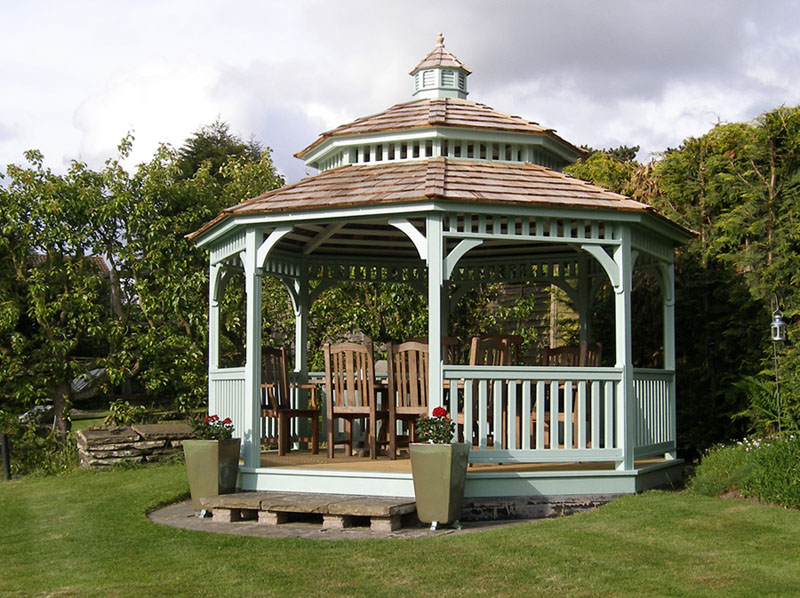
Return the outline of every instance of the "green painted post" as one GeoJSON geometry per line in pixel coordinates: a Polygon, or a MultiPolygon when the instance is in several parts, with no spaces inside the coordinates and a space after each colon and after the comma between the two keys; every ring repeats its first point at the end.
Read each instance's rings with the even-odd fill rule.
{"type": "Polygon", "coordinates": [[[242,398],[245,402],[245,418],[242,429],[242,453],[246,467],[255,468],[260,466],[260,384],[261,342],[262,284],[262,267],[257,262],[257,254],[262,242],[263,234],[259,229],[249,228],[246,233],[245,249],[246,333],[245,394],[242,398]]]}
{"type": "Polygon", "coordinates": [[[428,302],[429,310],[428,325],[429,347],[429,411],[443,404],[442,387],[442,365],[441,346],[442,324],[443,252],[442,220],[441,215],[437,213],[427,217],[426,227],[427,245],[428,287],[428,302]]]}
{"type": "Polygon", "coordinates": [[[617,463],[616,470],[630,470],[634,467],[635,417],[633,384],[631,308],[632,276],[633,257],[631,249],[631,234],[628,226],[621,226],[620,235],[621,243],[614,252],[614,257],[619,273],[619,285],[615,290],[616,367],[622,368],[622,377],[617,386],[617,420],[618,442],[623,454],[622,460],[617,463]]]}

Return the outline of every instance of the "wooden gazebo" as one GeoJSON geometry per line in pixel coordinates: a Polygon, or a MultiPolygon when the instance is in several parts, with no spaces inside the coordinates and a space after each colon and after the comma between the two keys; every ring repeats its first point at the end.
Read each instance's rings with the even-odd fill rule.
{"type": "Polygon", "coordinates": [[[465,429],[477,429],[471,462],[513,464],[512,471],[469,472],[467,496],[626,493],[668,481],[679,474],[676,452],[674,358],[674,251],[690,234],[655,211],[652,207],[560,173],[561,168],[582,156],[582,151],[546,128],[466,99],[468,69],[445,48],[441,36],[436,46],[412,71],[415,99],[329,131],[296,155],[320,173],[226,209],[191,237],[210,254],[209,410],[232,418],[243,443],[242,488],[413,496],[410,473],[278,469],[261,466],[260,330],[262,276],[279,277],[290,293],[296,316],[296,380],[307,379],[307,316],[314,299],[339,281],[403,282],[419,290],[429,303],[430,408],[443,404],[461,415],[465,429]],[[468,289],[484,281],[554,284],[564,290],[581,318],[580,340],[589,340],[589,304],[600,283],[609,281],[614,290],[616,333],[612,367],[474,366],[444,365],[439,339],[447,333],[449,311],[468,289]],[[663,369],[634,369],[632,362],[631,297],[633,269],[647,269],[659,283],[663,302],[663,369]],[[230,273],[244,271],[247,317],[246,364],[240,368],[219,368],[219,300],[230,273]],[[487,419],[507,420],[509,434],[491,441],[487,419]],[[559,467],[569,463],[599,464],[589,468],[559,467]],[[527,464],[551,464],[540,470],[527,464]]]}

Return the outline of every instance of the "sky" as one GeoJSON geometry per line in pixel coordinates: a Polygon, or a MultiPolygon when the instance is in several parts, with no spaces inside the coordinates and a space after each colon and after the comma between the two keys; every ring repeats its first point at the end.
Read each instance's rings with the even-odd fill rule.
{"type": "Polygon", "coordinates": [[[413,99],[410,71],[435,45],[438,32],[443,33],[446,47],[473,72],[468,79],[469,99],[552,128],[571,143],[597,148],[640,145],[639,159],[646,161],[689,137],[702,135],[719,122],[749,121],[774,107],[800,105],[800,3],[789,0],[371,0],[0,0],[0,174],[9,163],[25,165],[24,151],[38,148],[53,171],[64,171],[74,159],[100,169],[129,131],[135,139],[129,167],[150,159],[160,142],[178,147],[197,129],[221,119],[242,139],[253,138],[272,149],[274,164],[290,183],[314,172],[292,155],[314,141],[321,132],[413,99]]]}

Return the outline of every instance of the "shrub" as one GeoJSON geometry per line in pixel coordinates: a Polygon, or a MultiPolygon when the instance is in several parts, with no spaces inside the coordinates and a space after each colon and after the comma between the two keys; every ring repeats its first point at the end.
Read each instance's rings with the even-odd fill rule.
{"type": "Polygon", "coordinates": [[[787,507],[800,508],[800,437],[793,435],[783,439],[769,438],[762,440],[744,440],[735,444],[726,446],[722,445],[711,449],[703,458],[688,486],[693,493],[709,496],[718,496],[729,491],[738,490],[743,496],[787,507]]]}
{"type": "Polygon", "coordinates": [[[726,492],[739,489],[742,484],[752,472],[751,455],[746,446],[740,443],[731,445],[719,445],[708,450],[702,460],[689,484],[690,491],[705,496],[718,496],[726,492]]]}
{"type": "Polygon", "coordinates": [[[141,405],[131,405],[127,400],[118,399],[113,401],[109,404],[109,413],[104,420],[103,424],[106,426],[128,426],[135,423],[149,423],[150,415],[145,407],[141,405]]]}
{"type": "Polygon", "coordinates": [[[741,488],[743,495],[753,497],[767,502],[800,509],[800,437],[792,435],[781,440],[774,439],[761,443],[756,450],[751,451],[751,458],[754,465],[752,474],[743,481],[741,488]]]}
{"type": "Polygon", "coordinates": [[[78,467],[79,463],[75,436],[70,432],[65,441],[50,428],[42,428],[32,424],[15,426],[9,435],[9,445],[11,473],[14,477],[33,474],[51,475],[70,471],[78,467]]]}

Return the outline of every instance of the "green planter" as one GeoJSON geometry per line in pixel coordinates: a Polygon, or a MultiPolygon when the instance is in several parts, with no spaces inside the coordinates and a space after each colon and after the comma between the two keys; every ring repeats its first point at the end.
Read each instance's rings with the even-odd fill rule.
{"type": "Polygon", "coordinates": [[[459,520],[463,503],[466,471],[470,448],[469,443],[437,444],[425,444],[411,443],[410,453],[417,511],[420,521],[431,524],[433,530],[440,524],[450,524],[459,520]]]}
{"type": "Polygon", "coordinates": [[[223,440],[183,440],[183,447],[194,512],[202,511],[201,499],[234,492],[236,488],[239,461],[240,439],[234,438],[223,440]]]}

